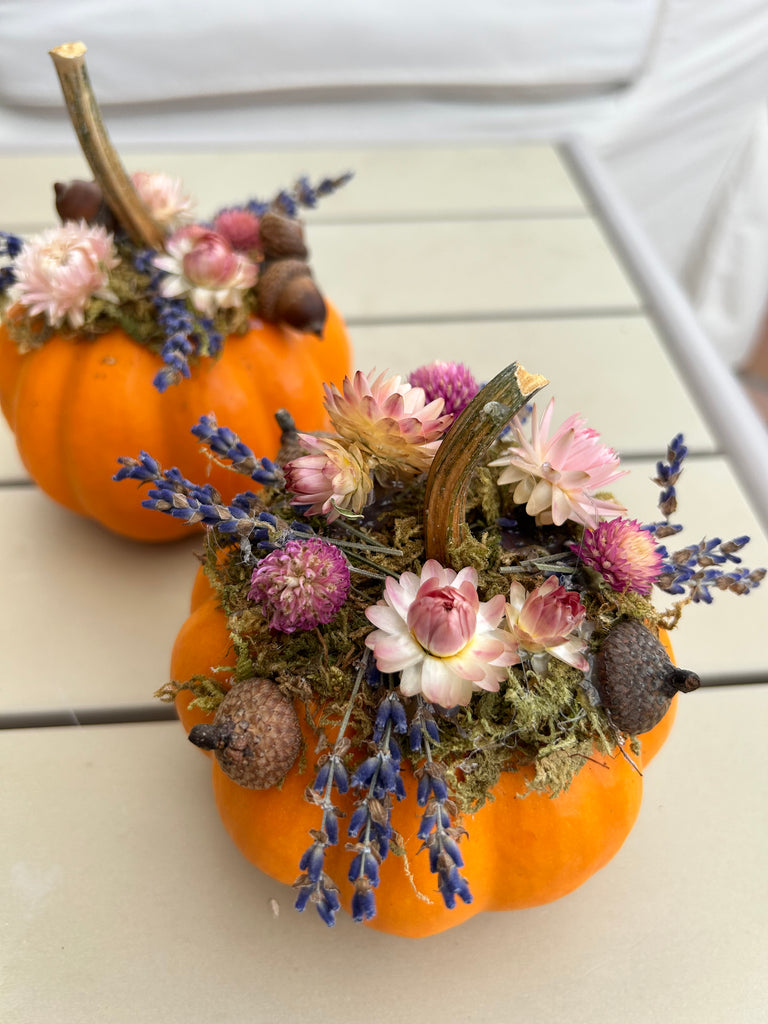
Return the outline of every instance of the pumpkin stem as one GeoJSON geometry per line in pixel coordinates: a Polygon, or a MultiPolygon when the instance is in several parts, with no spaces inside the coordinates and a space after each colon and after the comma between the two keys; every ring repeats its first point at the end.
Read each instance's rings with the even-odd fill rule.
{"type": "Polygon", "coordinates": [[[451,426],[442,442],[432,463],[426,485],[424,524],[426,558],[434,558],[444,565],[449,565],[451,549],[459,544],[466,529],[465,516],[467,494],[472,474],[495,442],[506,423],[549,381],[541,375],[531,374],[517,363],[512,363],[487,383],[451,426]]]}
{"type": "Polygon", "coordinates": [[[83,152],[110,209],[135,243],[157,249],[162,247],[164,233],[141,201],[108,136],[89,78],[85,61],[86,47],[81,41],[61,45],[49,51],[59,78],[66,106],[83,152]]]}

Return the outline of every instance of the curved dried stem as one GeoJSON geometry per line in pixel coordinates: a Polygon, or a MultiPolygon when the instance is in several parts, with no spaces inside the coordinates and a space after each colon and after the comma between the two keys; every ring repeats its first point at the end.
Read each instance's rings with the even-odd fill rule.
{"type": "Polygon", "coordinates": [[[466,498],[472,474],[496,440],[506,423],[542,388],[550,382],[543,376],[529,373],[517,363],[512,363],[483,387],[476,397],[451,426],[434,459],[427,479],[425,503],[424,530],[427,557],[436,559],[443,565],[450,565],[450,550],[461,542],[465,529],[466,498]]]}
{"type": "Polygon", "coordinates": [[[103,193],[105,201],[135,243],[157,249],[162,247],[164,233],[141,201],[108,136],[90,82],[85,61],[86,46],[80,42],[62,44],[49,51],[59,78],[65,102],[83,152],[103,193]]]}

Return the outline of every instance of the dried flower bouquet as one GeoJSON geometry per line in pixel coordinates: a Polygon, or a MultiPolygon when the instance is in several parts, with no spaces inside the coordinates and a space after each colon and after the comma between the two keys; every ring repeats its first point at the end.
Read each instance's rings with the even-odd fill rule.
{"type": "Polygon", "coordinates": [[[647,525],[630,518],[607,489],[623,474],[618,457],[577,414],[553,429],[553,401],[541,412],[529,402],[546,381],[513,364],[481,388],[461,365],[435,363],[402,377],[356,373],[339,387],[325,385],[325,405],[335,433],[299,433],[288,411],[278,413],[283,443],[275,461],[256,456],[239,437],[206,415],[192,430],[212,455],[261,486],[227,503],[208,485],[195,485],[147,454],[122,458],[116,478],[150,485],[145,506],[208,529],[206,554],[190,617],[173,651],[176,677],[160,694],[175,701],[193,743],[215,753],[214,783],[221,816],[245,854],[276,878],[294,883],[298,910],[312,903],[328,925],[345,904],[355,920],[405,935],[427,935],[482,910],[543,903],[573,889],[611,857],[630,830],[639,806],[640,768],[664,739],[674,694],[698,687],[698,677],[673,665],[657,634],[674,626],[687,602],[710,602],[715,590],[749,593],[765,575],[742,567],[739,552],[749,538],[705,541],[670,553],[664,543],[682,528],[671,522],[686,448],[678,435],[657,467],[661,520],[647,525]],[[653,587],[679,597],[663,614],[649,600],[653,587]],[[509,840],[488,853],[495,832],[509,840]]]}

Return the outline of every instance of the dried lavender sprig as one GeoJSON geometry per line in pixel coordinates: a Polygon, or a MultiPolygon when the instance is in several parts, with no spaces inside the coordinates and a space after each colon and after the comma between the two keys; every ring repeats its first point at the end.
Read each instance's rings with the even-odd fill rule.
{"type": "Polygon", "coordinates": [[[153,382],[155,387],[162,393],[169,387],[190,376],[189,357],[216,356],[221,350],[223,339],[211,319],[194,314],[184,298],[167,298],[160,293],[159,284],[165,274],[153,264],[157,253],[151,249],[142,249],[133,254],[133,263],[136,270],[148,276],[147,289],[157,312],[157,320],[164,333],[165,338],[160,354],[166,366],[157,373],[153,382]]]}
{"type": "Polygon", "coordinates": [[[283,190],[276,195],[272,202],[272,206],[280,208],[287,216],[296,217],[300,207],[315,208],[320,198],[331,194],[349,182],[353,176],[352,172],[347,172],[334,178],[327,177],[322,180],[314,187],[306,176],[299,177],[290,189],[283,190]]]}
{"type": "Polygon", "coordinates": [[[141,451],[139,459],[120,456],[117,460],[121,467],[113,477],[115,481],[133,479],[141,483],[152,483],[156,485],[148,491],[148,497],[140,504],[148,509],[165,513],[191,524],[201,523],[228,535],[235,535],[244,540],[251,536],[259,521],[259,501],[257,496],[249,492],[235,496],[229,505],[222,503],[220,494],[209,484],[197,485],[186,479],[176,467],[164,472],[157,462],[147,452],[141,451]]]}
{"type": "Polygon", "coordinates": [[[666,520],[676,511],[677,501],[675,485],[680,477],[684,460],[689,450],[685,447],[683,433],[675,436],[667,447],[666,460],[657,461],[656,476],[653,480],[662,489],[659,499],[659,507],[666,520]]]}
{"type": "Polygon", "coordinates": [[[264,201],[254,197],[241,205],[232,206],[220,211],[216,216],[231,210],[244,209],[259,218],[271,209],[279,209],[288,216],[296,217],[300,206],[315,208],[319,199],[336,191],[347,183],[353,176],[353,172],[347,172],[336,177],[323,179],[313,187],[306,177],[301,177],[292,187],[280,190],[270,201],[264,201]]]}
{"type": "Polygon", "coordinates": [[[148,498],[141,502],[142,507],[166,513],[191,525],[198,523],[214,528],[222,533],[248,539],[257,525],[257,516],[236,504],[227,505],[201,500],[193,493],[180,492],[169,488],[159,487],[148,491],[148,498]]]}
{"type": "Polygon", "coordinates": [[[730,591],[737,594],[745,594],[756,588],[765,576],[765,569],[752,570],[744,569],[734,573],[717,567],[727,562],[741,564],[741,558],[737,554],[749,541],[749,536],[743,535],[723,543],[720,538],[705,539],[696,545],[691,545],[669,554],[664,547],[660,548],[663,558],[660,576],[656,584],[662,591],[674,595],[687,595],[693,603],[712,603],[711,588],[730,591]]]}
{"type": "Polygon", "coordinates": [[[281,468],[271,460],[265,457],[257,458],[251,449],[229,427],[219,427],[213,414],[202,416],[197,424],[190,429],[193,435],[206,444],[217,457],[231,463],[232,469],[247,476],[264,486],[277,487],[284,487],[285,479],[281,468]]]}
{"type": "Polygon", "coordinates": [[[299,867],[302,873],[293,885],[298,890],[294,908],[302,912],[308,902],[312,902],[323,920],[329,927],[334,925],[336,914],[340,907],[337,887],[323,870],[325,855],[327,847],[338,843],[338,820],[339,812],[331,800],[333,785],[342,794],[348,791],[349,781],[341,758],[347,746],[346,733],[355,701],[366,672],[370,654],[366,650],[360,664],[332,752],[328,757],[321,759],[317,776],[307,796],[322,808],[320,830],[310,830],[313,842],[301,858],[299,867]]]}
{"type": "Polygon", "coordinates": [[[16,282],[16,277],[13,262],[20,252],[23,245],[23,239],[11,233],[0,231],[0,295],[16,282]]]}
{"type": "Polygon", "coordinates": [[[404,733],[407,729],[405,713],[399,698],[390,688],[380,702],[374,732],[375,753],[360,765],[353,775],[351,782],[353,787],[367,790],[365,796],[360,799],[350,820],[348,833],[358,841],[346,845],[355,854],[349,868],[348,878],[353,883],[352,916],[356,922],[372,919],[376,913],[374,890],[379,885],[379,865],[387,855],[392,834],[391,820],[392,792],[400,800],[406,795],[400,772],[401,750],[393,732],[404,733]]]}
{"type": "Polygon", "coordinates": [[[162,393],[170,386],[190,377],[191,371],[188,358],[194,354],[196,349],[195,334],[195,321],[183,299],[168,299],[156,294],[152,300],[157,312],[157,319],[164,332],[165,338],[160,355],[166,366],[157,373],[153,381],[154,386],[162,393]]]}
{"type": "Polygon", "coordinates": [[[197,485],[185,478],[175,466],[168,470],[163,470],[159,463],[147,452],[142,450],[138,459],[124,456],[116,458],[121,468],[115,473],[112,479],[117,482],[128,479],[136,480],[140,483],[154,483],[158,486],[191,496],[205,503],[218,503],[222,499],[212,484],[197,485]]]}
{"type": "MultiPolygon", "coordinates": [[[[252,539],[256,542],[256,546],[267,553],[283,547],[290,541],[304,541],[317,535],[310,524],[300,520],[287,521],[266,510],[261,510],[257,517],[258,525],[252,539]]],[[[330,538],[322,538],[329,541],[330,543],[330,538]]]]}
{"type": "Polygon", "coordinates": [[[451,824],[452,815],[456,813],[455,803],[451,800],[445,777],[445,767],[433,759],[432,743],[438,741],[439,735],[438,728],[431,711],[420,698],[420,705],[414,718],[418,723],[421,734],[418,738],[413,727],[411,731],[411,744],[413,749],[425,750],[425,762],[415,772],[418,781],[417,790],[417,803],[425,808],[417,836],[423,841],[419,851],[426,849],[429,856],[430,870],[438,876],[438,887],[448,910],[455,907],[457,897],[466,903],[471,903],[473,898],[468,883],[459,872],[464,862],[458,845],[461,838],[467,834],[463,828],[451,824]]]}

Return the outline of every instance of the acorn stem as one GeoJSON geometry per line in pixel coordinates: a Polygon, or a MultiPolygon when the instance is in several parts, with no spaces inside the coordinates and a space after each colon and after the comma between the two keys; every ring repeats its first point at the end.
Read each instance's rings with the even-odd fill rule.
{"type": "Polygon", "coordinates": [[[541,375],[529,373],[517,363],[512,363],[487,383],[451,426],[442,442],[432,463],[426,485],[424,527],[426,555],[445,565],[449,564],[451,549],[461,542],[465,526],[466,499],[472,474],[495,442],[504,426],[549,381],[541,375]]]}
{"type": "Polygon", "coordinates": [[[201,749],[208,750],[221,750],[227,746],[232,734],[231,723],[204,723],[193,726],[188,735],[188,740],[201,749]]]}
{"type": "Polygon", "coordinates": [[[61,45],[49,51],[59,78],[66,106],[82,150],[109,207],[135,243],[157,249],[162,247],[164,233],[141,201],[108,136],[90,81],[85,62],[86,47],[81,41],[61,45]]]}
{"type": "Polygon", "coordinates": [[[678,692],[682,692],[686,693],[691,692],[700,687],[701,683],[700,678],[694,673],[684,669],[674,668],[669,674],[665,682],[665,687],[671,697],[678,692]]]}

